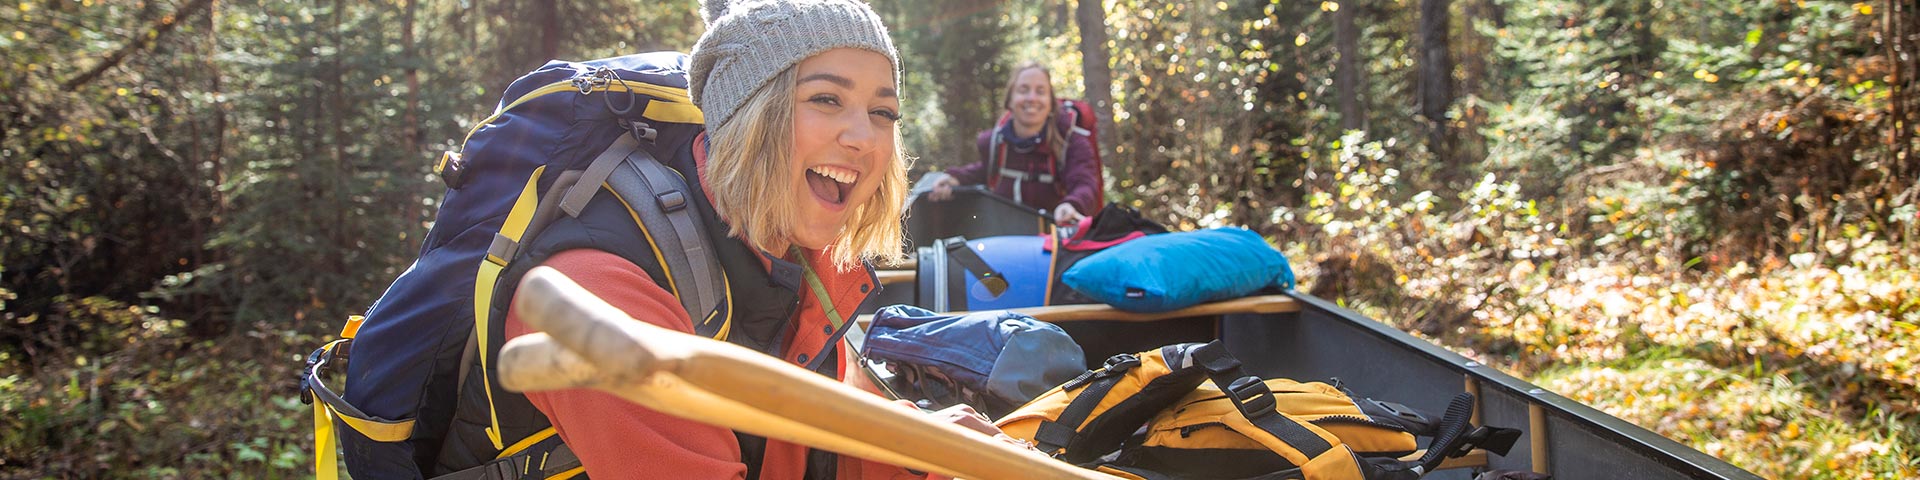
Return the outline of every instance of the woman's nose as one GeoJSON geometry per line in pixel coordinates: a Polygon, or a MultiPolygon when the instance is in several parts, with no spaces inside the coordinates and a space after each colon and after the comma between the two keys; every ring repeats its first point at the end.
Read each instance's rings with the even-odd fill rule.
{"type": "Polygon", "coordinates": [[[842,115],[839,121],[842,125],[839,136],[839,143],[844,147],[858,153],[872,149],[877,138],[876,128],[867,119],[868,113],[848,109],[852,112],[848,115],[842,115]]]}

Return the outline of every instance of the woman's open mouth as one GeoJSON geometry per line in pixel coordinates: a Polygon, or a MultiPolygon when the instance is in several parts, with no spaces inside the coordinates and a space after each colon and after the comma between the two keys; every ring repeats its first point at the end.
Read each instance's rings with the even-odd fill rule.
{"type": "Polygon", "coordinates": [[[809,188],[815,197],[830,205],[838,206],[843,204],[860,175],[858,171],[850,168],[832,165],[818,165],[806,169],[806,178],[809,188]]]}

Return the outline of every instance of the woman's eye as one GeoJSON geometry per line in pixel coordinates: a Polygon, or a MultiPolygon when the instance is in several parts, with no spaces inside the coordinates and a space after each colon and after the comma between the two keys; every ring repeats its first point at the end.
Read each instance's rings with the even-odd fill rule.
{"type": "Polygon", "coordinates": [[[893,111],[881,109],[870,112],[872,114],[886,119],[893,122],[898,122],[903,118],[901,114],[893,111]]]}
{"type": "Polygon", "coordinates": [[[812,102],[821,104],[838,106],[840,103],[837,97],[829,95],[817,95],[808,100],[812,102]]]}

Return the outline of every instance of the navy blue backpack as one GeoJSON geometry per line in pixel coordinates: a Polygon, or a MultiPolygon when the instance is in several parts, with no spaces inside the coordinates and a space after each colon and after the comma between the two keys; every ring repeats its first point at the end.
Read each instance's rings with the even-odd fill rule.
{"type": "MultiPolygon", "coordinates": [[[[300,387],[315,408],[317,477],[337,478],[334,443],[336,433],[352,475],[363,478],[566,478],[581,474],[580,464],[523,396],[501,390],[489,369],[502,341],[505,308],[520,275],[532,266],[523,249],[550,224],[580,216],[590,200],[619,201],[643,235],[607,241],[625,245],[591,246],[617,252],[646,252],[666,269],[667,286],[693,319],[712,319],[720,307],[724,279],[699,219],[688,204],[699,191],[687,188],[686,175],[664,164],[671,159],[690,165],[691,144],[702,130],[702,114],[687,97],[686,55],[666,51],[585,62],[553,61],[511,83],[495,112],[470,130],[460,151],[446,153],[435,168],[449,187],[418,258],[362,316],[352,317],[338,339],[309,356],[300,387]],[[343,370],[345,377],[338,394],[323,381],[328,373],[343,370]],[[463,438],[457,419],[472,419],[463,438]]],[[[725,322],[705,322],[695,332],[712,337],[726,327],[725,322]]]]}

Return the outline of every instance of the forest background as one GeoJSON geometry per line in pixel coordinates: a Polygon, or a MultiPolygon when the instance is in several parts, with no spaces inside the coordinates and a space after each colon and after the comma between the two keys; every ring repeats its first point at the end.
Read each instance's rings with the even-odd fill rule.
{"type": "MultiPolygon", "coordinates": [[[[993,121],[1008,65],[1033,58],[1053,66],[1060,93],[1098,102],[1110,195],[1178,228],[1246,224],[1287,251],[1306,289],[1761,474],[1777,478],[1912,478],[1920,474],[1920,346],[1920,211],[1920,112],[1920,11],[1903,0],[1296,0],[1040,2],[877,0],[903,53],[906,142],[918,172],[974,160],[972,135],[993,121]]],[[[0,9],[0,439],[0,477],[305,477],[312,467],[310,417],[291,387],[302,356],[375,298],[415,255],[442,191],[430,164],[494,105],[508,81],[551,58],[582,59],[690,47],[701,31],[696,3],[577,0],[112,0],[5,0],[0,9]]]]}

